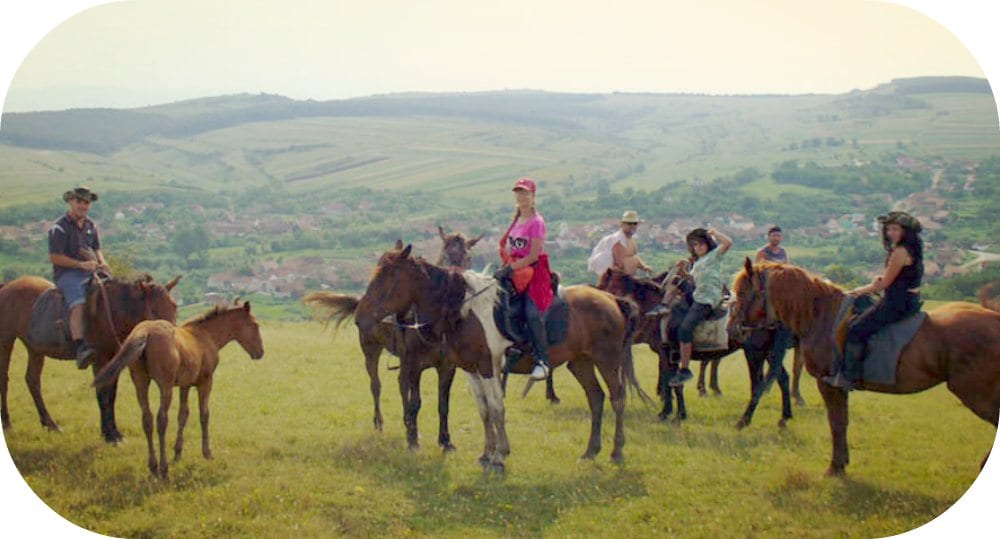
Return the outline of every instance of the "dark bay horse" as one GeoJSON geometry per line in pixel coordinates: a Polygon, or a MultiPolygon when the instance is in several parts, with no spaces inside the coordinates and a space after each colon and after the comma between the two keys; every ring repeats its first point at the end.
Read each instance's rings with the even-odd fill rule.
{"type": "MultiPolygon", "coordinates": [[[[484,469],[503,470],[505,458],[510,452],[505,423],[505,410],[499,378],[505,350],[509,344],[496,326],[493,316],[499,288],[494,278],[474,272],[443,269],[411,255],[411,246],[387,251],[380,259],[365,294],[357,306],[355,320],[361,332],[371,331],[385,316],[403,314],[413,308],[419,320],[428,325],[431,340],[444,344],[448,359],[468,373],[485,431],[484,451],[479,460],[484,469]]],[[[625,385],[630,385],[646,400],[635,378],[631,352],[631,332],[638,309],[634,303],[588,286],[572,286],[564,291],[570,311],[570,322],[566,341],[549,348],[552,367],[565,363],[584,388],[591,411],[591,435],[584,458],[593,458],[600,450],[600,435],[605,394],[598,383],[595,366],[608,386],[616,421],[612,461],[623,462],[625,385]]],[[[530,372],[531,358],[523,358],[512,372],[530,372]]]]}
{"type": "MultiPolygon", "coordinates": [[[[769,263],[753,265],[748,258],[734,285],[736,303],[732,323],[752,328],[775,320],[783,323],[799,337],[807,369],[817,380],[817,385],[825,403],[832,436],[832,457],[827,475],[843,475],[849,460],[847,437],[848,413],[848,393],[822,382],[821,377],[830,373],[835,354],[835,320],[846,293],[840,288],[800,268],[769,263]]],[[[978,416],[996,427],[1000,410],[1000,314],[970,303],[953,302],[930,311],[914,337],[902,350],[896,370],[896,383],[892,385],[863,383],[863,389],[882,393],[905,394],[920,392],[946,381],[948,388],[961,402],[978,416]]]]}
{"type": "MultiPolygon", "coordinates": [[[[751,399],[736,427],[741,429],[749,425],[760,399],[772,381],[777,380],[782,396],[782,416],[777,425],[783,428],[792,416],[790,391],[788,385],[788,375],[775,351],[775,331],[762,329],[755,332],[739,342],[730,338],[728,349],[715,351],[694,351],[692,360],[702,361],[702,372],[707,362],[718,362],[721,358],[742,348],[747,362],[751,393],[751,399]],[[765,364],[769,365],[770,370],[765,376],[764,369],[765,364]]],[[[673,272],[664,273],[652,279],[641,279],[613,270],[607,270],[600,279],[598,287],[614,294],[628,297],[638,303],[644,312],[659,304],[666,296],[668,301],[682,301],[687,281],[676,279],[673,272]]],[[[643,317],[635,336],[635,341],[647,343],[659,357],[659,372],[658,393],[663,401],[663,408],[659,416],[661,420],[668,420],[673,412],[671,388],[677,402],[676,422],[686,419],[687,413],[682,386],[670,388],[666,383],[678,368],[678,362],[670,356],[676,345],[670,342],[664,342],[661,327],[661,317],[643,317]]]]}
{"type": "Polygon", "coordinates": [[[258,323],[252,314],[249,301],[241,304],[237,301],[233,306],[219,306],[178,326],[166,320],[150,320],[139,323],[127,337],[118,353],[96,375],[93,384],[98,388],[115,384],[122,369],[129,367],[142,413],[142,422],[148,445],[148,466],[152,475],[168,479],[165,441],[168,418],[174,387],[180,387],[180,402],[177,437],[174,447],[174,463],[180,459],[183,446],[183,431],[189,415],[188,396],[191,387],[197,387],[204,459],[212,459],[209,443],[209,400],[213,383],[213,374],[219,362],[219,350],[235,339],[254,361],[263,357],[264,351],[258,323]],[[156,382],[160,392],[160,405],[156,420],[160,454],[158,465],[152,439],[153,421],[149,403],[149,389],[151,380],[156,382]]]}
{"type": "MultiPolygon", "coordinates": [[[[96,351],[92,370],[96,374],[118,350],[119,344],[140,321],[154,319],[176,321],[177,305],[170,296],[170,290],[179,282],[179,276],[165,285],[156,283],[146,275],[136,280],[113,279],[103,284],[104,294],[95,286],[90,290],[85,308],[86,338],[96,351]]],[[[59,431],[59,427],[49,414],[43,401],[41,389],[41,374],[46,356],[61,359],[74,359],[63,351],[52,349],[37,348],[26,341],[33,306],[42,293],[55,286],[49,280],[27,275],[7,283],[0,288],[0,397],[2,424],[5,430],[11,425],[7,401],[8,379],[11,354],[15,340],[20,339],[27,351],[28,359],[26,381],[43,426],[50,430],[59,431]]],[[[102,436],[106,442],[117,443],[123,439],[116,425],[114,410],[118,384],[112,383],[96,391],[100,414],[102,436]]]]}

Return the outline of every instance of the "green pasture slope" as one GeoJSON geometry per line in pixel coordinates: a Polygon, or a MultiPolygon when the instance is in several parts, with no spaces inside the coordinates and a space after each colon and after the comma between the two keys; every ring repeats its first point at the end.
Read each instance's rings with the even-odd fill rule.
{"type": "MultiPolygon", "coordinates": [[[[225,349],[212,396],[212,462],[201,459],[197,416],[188,423],[184,459],[172,467],[169,485],[148,477],[146,450],[131,382],[123,375],[117,412],[127,443],[116,448],[101,443],[89,375],[64,362],[48,361],[43,384],[49,410],[66,432],[51,434],[39,427],[30,397],[18,374],[25,365],[24,351],[16,347],[10,399],[14,427],[4,435],[14,461],[34,491],[57,512],[90,530],[121,537],[232,536],[262,537],[397,536],[592,536],[614,530],[619,536],[770,537],[888,536],[920,526],[949,508],[973,482],[996,431],[966,410],[943,386],[915,396],[852,394],[850,435],[852,459],[847,480],[823,478],[830,452],[827,420],[812,377],[802,381],[807,407],[797,409],[788,429],[778,430],[779,404],[776,389],[766,396],[750,429],[738,433],[733,427],[745,404],[747,385],[744,361],[738,354],[723,361],[721,372],[722,398],[703,398],[688,390],[689,420],[682,426],[657,422],[656,411],[636,401],[627,404],[625,466],[611,465],[612,412],[606,407],[603,451],[595,461],[580,461],[589,428],[589,413],[580,387],[563,367],[555,372],[560,405],[547,404],[539,387],[524,401],[517,396],[524,379],[515,376],[507,403],[507,422],[512,448],[505,477],[483,473],[476,462],[483,439],[481,423],[462,374],[457,377],[452,398],[451,432],[458,451],[444,456],[436,447],[436,375],[425,376],[421,450],[407,452],[394,373],[382,368],[385,432],[373,432],[371,400],[353,325],[334,337],[318,323],[264,322],[265,358],[255,363],[234,343],[225,349]]],[[[647,391],[653,389],[654,358],[646,348],[636,348],[639,375],[647,391]]],[[[168,446],[175,436],[177,401],[173,399],[168,446]]]]}

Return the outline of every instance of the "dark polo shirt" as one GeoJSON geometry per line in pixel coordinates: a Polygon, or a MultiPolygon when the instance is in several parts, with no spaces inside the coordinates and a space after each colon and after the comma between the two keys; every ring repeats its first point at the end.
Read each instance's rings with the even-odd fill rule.
{"type": "MultiPolygon", "coordinates": [[[[81,247],[96,251],[100,249],[100,243],[98,229],[94,222],[87,218],[83,220],[82,227],[79,227],[69,215],[65,214],[50,229],[48,236],[50,254],[62,254],[77,260],[84,261],[90,259],[80,253],[81,247]]],[[[54,277],[56,281],[67,271],[72,269],[53,265],[54,277]]]]}

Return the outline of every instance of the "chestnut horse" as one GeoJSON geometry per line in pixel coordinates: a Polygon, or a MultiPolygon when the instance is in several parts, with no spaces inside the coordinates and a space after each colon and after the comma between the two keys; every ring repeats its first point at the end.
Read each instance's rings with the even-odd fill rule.
{"type": "Polygon", "coordinates": [[[189,415],[188,394],[191,387],[197,387],[204,459],[212,459],[209,443],[209,402],[213,381],[213,374],[219,362],[219,350],[235,339],[254,361],[263,357],[264,351],[258,323],[252,314],[249,301],[241,304],[237,301],[233,306],[219,306],[178,326],[164,320],[144,321],[137,325],[124,342],[119,352],[95,377],[94,386],[99,388],[114,383],[123,369],[129,367],[142,413],[142,422],[148,445],[148,465],[151,473],[166,479],[168,475],[165,441],[169,410],[174,386],[180,387],[177,437],[174,447],[174,463],[180,459],[183,446],[183,431],[189,415]],[[152,436],[153,421],[149,403],[150,380],[155,381],[160,391],[160,403],[156,424],[159,440],[160,460],[157,466],[152,436]]]}
{"type": "MultiPolygon", "coordinates": [[[[468,373],[485,431],[484,451],[479,460],[484,469],[503,470],[505,458],[510,451],[505,424],[505,410],[499,378],[505,350],[510,343],[497,328],[493,316],[499,288],[493,278],[475,272],[443,269],[411,256],[411,246],[388,251],[381,256],[365,294],[357,306],[355,320],[361,332],[370,332],[385,316],[406,314],[413,307],[419,322],[428,327],[428,340],[444,344],[448,359],[468,373]]],[[[631,353],[631,331],[638,309],[634,303],[588,286],[572,286],[564,291],[571,315],[566,341],[549,348],[552,367],[565,363],[584,388],[591,411],[591,436],[583,458],[592,458],[599,452],[604,395],[595,374],[595,365],[608,387],[617,421],[612,456],[614,462],[623,462],[625,385],[631,385],[643,399],[647,399],[635,379],[631,353]]],[[[529,357],[515,365],[513,372],[528,372],[532,365],[529,357]]]]}
{"type": "MultiPolygon", "coordinates": [[[[835,355],[834,326],[839,309],[847,294],[842,289],[798,267],[768,263],[752,264],[748,258],[734,285],[736,303],[731,323],[753,328],[769,321],[781,321],[799,337],[808,372],[816,377],[818,388],[824,400],[832,435],[832,457],[827,475],[843,475],[849,460],[847,437],[848,413],[848,393],[821,381],[822,376],[830,374],[835,355]]],[[[863,382],[863,389],[884,393],[905,394],[920,392],[946,381],[948,388],[961,402],[978,416],[996,427],[1000,410],[1000,314],[970,303],[953,302],[930,311],[914,337],[903,349],[898,360],[895,385],[888,385],[863,382]]]]}
{"type": "MultiPolygon", "coordinates": [[[[102,284],[104,293],[96,286],[91,289],[85,306],[86,338],[96,351],[92,370],[96,374],[118,350],[119,344],[141,320],[162,319],[176,321],[177,306],[168,293],[179,282],[179,276],[165,285],[157,284],[147,274],[136,280],[113,279],[102,284]]],[[[7,398],[9,369],[12,350],[15,340],[20,339],[27,351],[28,365],[25,378],[42,425],[50,430],[59,431],[60,427],[50,416],[43,401],[41,389],[41,376],[46,356],[61,359],[74,359],[61,350],[37,348],[26,341],[33,307],[37,299],[55,284],[41,277],[25,276],[7,283],[0,288],[0,398],[2,425],[5,430],[11,427],[7,398]]],[[[115,420],[116,382],[97,390],[102,436],[107,443],[117,443],[123,439],[115,420]]]]}

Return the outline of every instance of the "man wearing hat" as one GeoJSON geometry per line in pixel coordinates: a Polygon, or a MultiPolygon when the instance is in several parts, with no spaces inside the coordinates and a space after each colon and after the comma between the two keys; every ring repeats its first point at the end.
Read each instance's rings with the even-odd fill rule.
{"type": "Polygon", "coordinates": [[[84,339],[84,307],[86,283],[97,270],[109,273],[109,268],[100,249],[99,233],[95,223],[87,217],[91,204],[98,199],[98,195],[86,187],[80,186],[63,193],[63,200],[68,203],[68,211],[53,225],[48,234],[49,257],[53,265],[54,280],[64,297],[65,303],[70,313],[70,331],[76,355],[77,368],[86,368],[94,358],[95,351],[84,339]]]}
{"type": "Polygon", "coordinates": [[[641,260],[638,254],[638,248],[634,236],[637,230],[638,224],[645,221],[639,219],[637,212],[633,210],[628,210],[623,213],[619,230],[601,239],[595,247],[588,261],[588,270],[601,276],[609,267],[632,276],[639,270],[651,272],[652,268],[641,260]]]}

